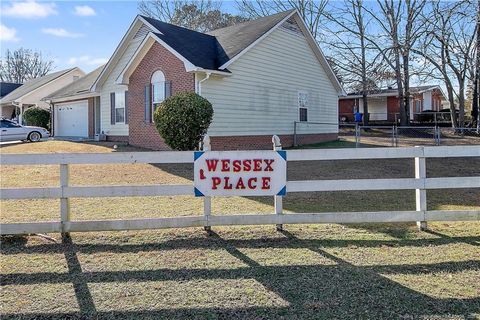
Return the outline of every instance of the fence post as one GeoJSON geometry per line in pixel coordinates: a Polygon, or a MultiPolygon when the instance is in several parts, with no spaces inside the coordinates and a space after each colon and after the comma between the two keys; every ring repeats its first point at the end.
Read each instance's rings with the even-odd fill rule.
{"type": "Polygon", "coordinates": [[[69,165],[67,164],[60,164],[60,186],[62,190],[62,196],[60,199],[60,211],[61,225],[62,233],[65,233],[65,223],[70,221],[70,205],[69,198],[64,197],[64,188],[69,186],[69,165]]]}
{"type": "MultiPolygon", "coordinates": [[[[211,197],[209,196],[205,196],[203,200],[204,214],[205,223],[204,230],[209,233],[211,232],[211,227],[209,224],[209,220],[211,213],[211,197]]],[[[203,139],[203,143],[202,150],[205,151],[211,151],[211,144],[209,135],[205,135],[203,139]]]]}
{"type": "MultiPolygon", "coordinates": [[[[283,213],[283,197],[281,196],[274,196],[274,202],[275,214],[278,215],[282,215],[283,213]]],[[[272,138],[273,148],[274,151],[282,150],[281,142],[279,137],[275,134],[272,138]]],[[[283,229],[283,224],[276,224],[276,230],[278,231],[282,231],[283,229]]]]}
{"type": "Polygon", "coordinates": [[[293,146],[296,147],[297,145],[297,123],[298,122],[294,121],[294,127],[293,142],[293,146]]]}
{"type": "Polygon", "coordinates": [[[357,149],[359,145],[360,136],[360,132],[358,123],[356,121],[355,126],[355,145],[357,149]]]}
{"type": "MultiPolygon", "coordinates": [[[[423,212],[425,218],[425,212],[427,209],[427,203],[425,186],[426,172],[426,161],[424,155],[424,148],[416,146],[421,150],[421,157],[415,157],[415,178],[423,180],[422,184],[422,188],[415,190],[416,196],[416,211],[423,212]]],[[[418,228],[422,231],[427,229],[427,221],[417,221],[418,228]]]]}

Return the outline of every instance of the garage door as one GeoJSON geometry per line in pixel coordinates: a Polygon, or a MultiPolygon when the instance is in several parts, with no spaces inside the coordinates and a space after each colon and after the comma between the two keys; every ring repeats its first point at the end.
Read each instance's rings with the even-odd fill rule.
{"type": "Polygon", "coordinates": [[[88,137],[88,101],[80,101],[80,102],[60,104],[55,107],[55,113],[54,117],[55,127],[55,136],[66,137],[88,137]]]}

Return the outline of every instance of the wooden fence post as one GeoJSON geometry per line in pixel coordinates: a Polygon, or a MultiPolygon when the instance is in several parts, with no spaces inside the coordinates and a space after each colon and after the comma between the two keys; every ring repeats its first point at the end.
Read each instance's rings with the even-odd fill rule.
{"type": "MultiPolygon", "coordinates": [[[[210,233],[211,231],[211,226],[207,225],[209,224],[209,220],[211,213],[211,197],[209,196],[205,196],[203,200],[204,212],[204,216],[206,224],[205,223],[204,230],[210,233]]],[[[210,139],[209,135],[205,135],[203,139],[203,145],[202,150],[205,151],[211,151],[211,146],[210,139]]]]}
{"type": "MultiPolygon", "coordinates": [[[[275,214],[278,215],[282,215],[283,213],[283,197],[281,196],[274,196],[274,202],[275,214]]],[[[272,136],[273,150],[275,151],[282,150],[280,139],[277,135],[272,136]]],[[[283,229],[283,224],[276,224],[276,230],[278,231],[282,231],[283,229]]]]}
{"type": "MultiPolygon", "coordinates": [[[[424,155],[424,147],[416,147],[420,148],[422,156],[418,157],[415,157],[415,179],[426,179],[426,161],[424,155]]],[[[415,190],[416,194],[416,211],[423,212],[425,218],[425,213],[427,209],[427,203],[425,185],[423,182],[422,188],[415,190]]],[[[427,229],[427,221],[417,221],[418,228],[422,231],[427,229]]]]}
{"type": "Polygon", "coordinates": [[[65,223],[69,221],[70,221],[70,205],[69,198],[64,197],[64,192],[63,188],[68,187],[69,183],[69,165],[67,164],[60,164],[60,186],[62,189],[62,196],[60,199],[60,207],[61,223],[62,233],[65,233],[65,223]]]}

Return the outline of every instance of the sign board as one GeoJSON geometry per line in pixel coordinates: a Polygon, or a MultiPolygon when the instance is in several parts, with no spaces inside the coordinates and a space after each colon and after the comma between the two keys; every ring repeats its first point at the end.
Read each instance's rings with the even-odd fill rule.
{"type": "Polygon", "coordinates": [[[272,196],[276,195],[283,196],[286,192],[286,151],[262,151],[200,151],[194,153],[194,186],[195,196],[272,196]]]}

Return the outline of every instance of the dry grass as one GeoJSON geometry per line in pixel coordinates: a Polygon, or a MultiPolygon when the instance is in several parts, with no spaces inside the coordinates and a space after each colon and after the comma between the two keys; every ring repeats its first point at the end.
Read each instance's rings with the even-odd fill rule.
{"type": "MultiPolygon", "coordinates": [[[[228,319],[233,318],[276,319],[309,318],[401,318],[405,319],[474,318],[480,315],[480,222],[468,223],[432,223],[430,232],[418,232],[413,224],[339,225],[308,225],[286,226],[286,232],[277,233],[272,226],[215,228],[213,236],[208,236],[200,229],[125,232],[73,233],[70,238],[53,235],[55,242],[36,236],[2,238],[0,254],[0,307],[2,319],[37,318],[159,319],[190,318],[228,319]]],[[[72,199],[73,219],[167,216],[201,214],[201,201],[192,197],[137,197],[131,198],[72,199]]],[[[284,201],[286,209],[293,212],[414,209],[414,191],[390,191],[386,192],[340,192],[289,194],[284,201]]],[[[191,166],[137,165],[72,166],[72,180],[75,185],[98,184],[121,184],[188,183],[191,179],[191,166]]],[[[413,177],[413,161],[386,160],[382,161],[352,161],[289,163],[289,180],[315,179],[413,177]]],[[[34,221],[58,219],[59,201],[1,201],[1,222],[34,221]]],[[[58,186],[58,168],[53,166],[31,167],[1,167],[1,187],[58,186]]],[[[480,194],[479,189],[428,191],[429,208],[480,210],[480,194]]],[[[2,153],[39,152],[111,152],[111,146],[54,141],[33,144],[12,145],[0,148],[2,153]]],[[[272,213],[272,199],[260,198],[215,198],[213,211],[228,213],[255,212],[272,213]]],[[[479,175],[480,159],[442,159],[428,162],[428,176],[479,175]]]]}

